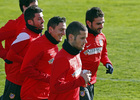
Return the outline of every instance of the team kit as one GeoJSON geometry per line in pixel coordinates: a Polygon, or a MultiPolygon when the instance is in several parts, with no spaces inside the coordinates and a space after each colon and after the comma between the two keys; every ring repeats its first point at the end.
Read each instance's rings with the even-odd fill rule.
{"type": "Polygon", "coordinates": [[[98,68],[101,62],[105,66],[106,74],[113,74],[113,65],[108,57],[107,46],[107,41],[105,35],[102,31],[104,24],[105,20],[103,11],[98,7],[93,7],[89,9],[85,12],[85,25],[78,21],[73,21],[68,25],[66,25],[66,17],[55,16],[49,19],[47,23],[47,28],[43,34],[44,25],[43,10],[39,7],[38,0],[19,0],[19,4],[22,14],[16,19],[10,20],[4,25],[0,29],[0,58],[2,58],[5,63],[5,72],[6,76],[5,85],[3,93],[4,94],[0,96],[0,100],[94,100],[94,85],[96,82],[98,68]],[[63,41],[61,50],[58,49],[58,44],[63,41]],[[66,37],[64,41],[63,40],[64,35],[66,37]],[[4,46],[3,47],[2,42],[5,42],[4,46]]]}

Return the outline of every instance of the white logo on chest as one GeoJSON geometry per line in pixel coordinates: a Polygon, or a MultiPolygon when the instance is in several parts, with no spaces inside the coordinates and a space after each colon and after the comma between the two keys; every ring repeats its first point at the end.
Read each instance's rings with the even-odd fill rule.
{"type": "Polygon", "coordinates": [[[80,75],[82,69],[81,68],[81,67],[75,71],[72,75],[72,77],[78,77],[76,76],[80,75]]]}

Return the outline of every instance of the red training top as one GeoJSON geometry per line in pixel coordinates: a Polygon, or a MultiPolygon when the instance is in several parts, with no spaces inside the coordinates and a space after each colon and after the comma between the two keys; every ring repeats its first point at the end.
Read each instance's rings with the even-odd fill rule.
{"type": "MultiPolygon", "coordinates": [[[[5,60],[7,53],[9,50],[11,46],[11,45],[16,38],[17,36],[25,27],[26,26],[24,18],[24,14],[20,14],[22,15],[18,17],[18,18],[14,20],[10,20],[5,24],[6,25],[0,28],[0,58],[4,59],[5,60]],[[5,47],[2,46],[2,41],[4,41],[5,39],[5,47]]],[[[5,72],[7,76],[8,71],[10,67],[7,66],[9,65],[5,63],[5,72]]]]}
{"type": "Polygon", "coordinates": [[[54,60],[54,61],[52,69],[52,72],[50,82],[50,95],[48,100],[79,100],[79,87],[84,85],[85,84],[85,80],[80,75],[82,68],[82,66],[80,56],[79,54],[75,55],[72,55],[70,54],[62,48],[60,52],[59,51],[54,60]]]}
{"type": "Polygon", "coordinates": [[[106,63],[110,63],[111,65],[111,62],[108,57],[106,45],[107,45],[105,35],[102,33],[101,33],[96,36],[92,35],[94,34],[89,33],[87,38],[87,42],[84,49],[80,54],[80,55],[82,62],[82,66],[83,64],[82,68],[85,69],[90,70],[92,73],[92,75],[90,83],[93,84],[96,82],[96,76],[99,64],[100,64],[100,60],[102,62],[105,67],[106,63]]]}
{"type": "Polygon", "coordinates": [[[32,43],[25,56],[21,69],[21,73],[25,74],[26,76],[26,78],[22,86],[21,91],[21,99],[26,100],[35,100],[48,99],[49,94],[50,90],[50,84],[49,86],[50,79],[51,69],[54,58],[54,57],[58,51],[58,49],[57,45],[52,43],[52,42],[48,40],[44,34],[43,36],[39,38],[33,42],[32,43]]]}
{"type": "Polygon", "coordinates": [[[7,53],[12,43],[16,38],[19,33],[25,28],[25,23],[24,16],[22,13],[22,15],[17,18],[18,19],[13,20],[9,20],[5,25],[6,26],[1,27],[0,30],[0,57],[4,59],[5,59],[7,53]],[[2,41],[4,41],[5,39],[5,49],[2,45],[2,41]]]}
{"type": "Polygon", "coordinates": [[[7,54],[6,59],[7,59],[13,62],[13,63],[8,65],[9,68],[7,70],[7,74],[6,79],[14,83],[14,84],[21,85],[22,85],[23,82],[25,77],[24,76],[20,74],[20,70],[23,59],[30,44],[30,43],[39,37],[40,37],[40,34],[36,33],[35,33],[27,28],[25,28],[17,37],[15,41],[12,44],[10,49],[7,54]]]}

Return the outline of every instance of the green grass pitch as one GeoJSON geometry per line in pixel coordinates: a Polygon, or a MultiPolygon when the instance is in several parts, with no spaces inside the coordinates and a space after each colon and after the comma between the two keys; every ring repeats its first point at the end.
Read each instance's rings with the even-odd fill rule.
{"type": "MultiPolygon", "coordinates": [[[[85,24],[85,14],[86,10],[94,6],[99,7],[102,9],[105,14],[105,22],[103,32],[106,36],[107,40],[107,43],[108,55],[113,64],[114,68],[114,72],[112,75],[106,74],[105,73],[105,68],[101,63],[98,70],[97,77],[97,82],[95,85],[95,93],[94,100],[140,100],[140,52],[139,54],[140,48],[140,0],[38,0],[39,2],[39,7],[43,9],[43,11],[45,22],[45,28],[43,32],[46,30],[47,24],[48,19],[54,16],[65,16],[67,19],[67,26],[70,22],[75,21],[79,21],[84,24],[85,24]]],[[[18,0],[0,0],[0,27],[1,27],[10,19],[15,19],[22,13],[19,9],[18,2],[18,0]]],[[[5,82],[5,78],[4,63],[2,59],[0,59],[0,95],[4,94],[3,93],[4,86],[5,82]]],[[[59,49],[60,49],[63,42],[59,44],[59,49]]]]}

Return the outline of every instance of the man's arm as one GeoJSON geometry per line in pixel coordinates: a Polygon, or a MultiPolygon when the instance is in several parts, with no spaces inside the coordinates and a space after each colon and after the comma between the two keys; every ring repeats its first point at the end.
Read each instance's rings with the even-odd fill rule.
{"type": "Polygon", "coordinates": [[[104,39],[104,43],[101,57],[101,62],[102,62],[105,67],[107,63],[108,63],[112,64],[108,57],[107,48],[106,49],[107,44],[106,39],[104,36],[105,41],[104,39]]]}
{"type": "Polygon", "coordinates": [[[17,38],[12,44],[10,49],[7,54],[6,59],[10,61],[15,62],[22,63],[23,59],[23,57],[19,55],[20,51],[21,53],[23,49],[24,50],[29,43],[30,41],[30,36],[26,33],[20,33],[17,37],[17,38]]]}
{"type": "Polygon", "coordinates": [[[4,49],[2,44],[2,40],[0,43],[0,58],[4,59],[5,60],[7,52],[8,51],[4,49]]]}
{"type": "Polygon", "coordinates": [[[43,81],[49,83],[50,81],[50,75],[49,75],[45,73],[41,72],[37,69],[35,67],[43,56],[44,54],[44,52],[43,51],[38,53],[37,55],[35,52],[33,53],[31,53],[33,49],[31,49],[31,45],[27,53],[26,54],[25,58],[24,58],[22,66],[20,72],[25,75],[27,75],[25,76],[36,80],[38,80],[43,81]],[[28,57],[30,56],[34,56],[32,54],[36,55],[33,59],[29,59],[28,57]]]}
{"type": "Polygon", "coordinates": [[[1,27],[0,30],[0,58],[1,58],[5,60],[6,56],[6,55],[8,51],[3,47],[2,42],[3,41],[12,37],[15,36],[16,32],[16,21],[14,20],[10,20],[4,25],[6,26],[1,27]]]}
{"type": "Polygon", "coordinates": [[[104,42],[103,49],[101,59],[101,61],[106,68],[107,68],[106,73],[108,73],[112,74],[113,72],[113,67],[111,62],[108,57],[106,45],[107,45],[106,38],[104,36],[105,40],[104,42]]]}
{"type": "Polygon", "coordinates": [[[56,59],[56,61],[54,61],[52,69],[50,82],[51,88],[50,88],[53,93],[63,93],[71,90],[81,86],[85,85],[85,81],[83,77],[81,76],[78,78],[72,81],[66,81],[66,79],[65,79],[68,73],[69,67],[68,68],[69,64],[68,61],[63,58],[58,58],[60,59],[56,59]]]}

